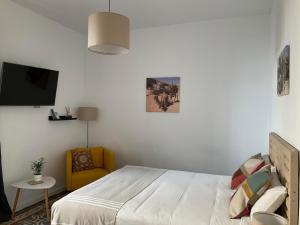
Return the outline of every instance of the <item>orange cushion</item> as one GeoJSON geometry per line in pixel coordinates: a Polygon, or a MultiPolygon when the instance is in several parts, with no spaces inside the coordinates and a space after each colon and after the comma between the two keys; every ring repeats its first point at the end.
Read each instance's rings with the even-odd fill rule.
{"type": "Polygon", "coordinates": [[[72,187],[76,189],[88,184],[99,179],[100,178],[108,174],[109,172],[103,169],[98,168],[94,168],[96,169],[86,170],[82,171],[73,173],[72,176],[72,187]]]}

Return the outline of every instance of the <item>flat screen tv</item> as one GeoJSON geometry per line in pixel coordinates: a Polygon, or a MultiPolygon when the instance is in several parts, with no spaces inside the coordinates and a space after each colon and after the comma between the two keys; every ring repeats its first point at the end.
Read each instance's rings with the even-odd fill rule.
{"type": "Polygon", "coordinates": [[[16,64],[4,62],[2,67],[2,71],[0,79],[0,105],[5,106],[46,106],[55,105],[56,94],[58,78],[59,72],[57,71],[16,64]]]}

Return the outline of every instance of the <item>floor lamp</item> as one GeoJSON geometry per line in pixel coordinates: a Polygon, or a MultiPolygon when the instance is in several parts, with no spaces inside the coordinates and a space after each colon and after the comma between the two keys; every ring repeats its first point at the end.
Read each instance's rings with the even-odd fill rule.
{"type": "Polygon", "coordinates": [[[80,121],[81,120],[86,121],[87,125],[87,129],[86,127],[87,133],[87,140],[86,145],[88,149],[89,146],[89,141],[88,137],[89,133],[89,121],[92,121],[97,120],[98,116],[98,112],[97,108],[93,107],[79,107],[78,116],[80,121]]]}

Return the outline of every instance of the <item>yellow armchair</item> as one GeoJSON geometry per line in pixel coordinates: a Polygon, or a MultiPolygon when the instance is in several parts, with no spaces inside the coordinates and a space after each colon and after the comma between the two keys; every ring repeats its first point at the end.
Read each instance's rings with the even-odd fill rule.
{"type": "Polygon", "coordinates": [[[91,147],[93,148],[88,148],[91,152],[93,162],[95,167],[94,169],[75,172],[72,171],[72,152],[77,151],[88,150],[85,148],[78,148],[67,151],[66,156],[66,170],[67,190],[72,191],[84,186],[106,175],[115,170],[115,154],[110,150],[106,148],[102,147],[91,147]]]}

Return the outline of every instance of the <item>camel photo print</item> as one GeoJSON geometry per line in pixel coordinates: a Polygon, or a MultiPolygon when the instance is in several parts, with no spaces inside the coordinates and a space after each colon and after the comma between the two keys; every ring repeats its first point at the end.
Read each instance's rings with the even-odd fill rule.
{"type": "Polygon", "coordinates": [[[147,78],[146,87],[146,112],[161,112],[174,113],[178,113],[180,108],[180,77],[160,77],[156,78],[147,78]]]}
{"type": "Polygon", "coordinates": [[[289,94],[290,90],[290,47],[288,44],[283,50],[279,58],[278,65],[277,85],[277,92],[278,96],[284,96],[289,94]]]}

